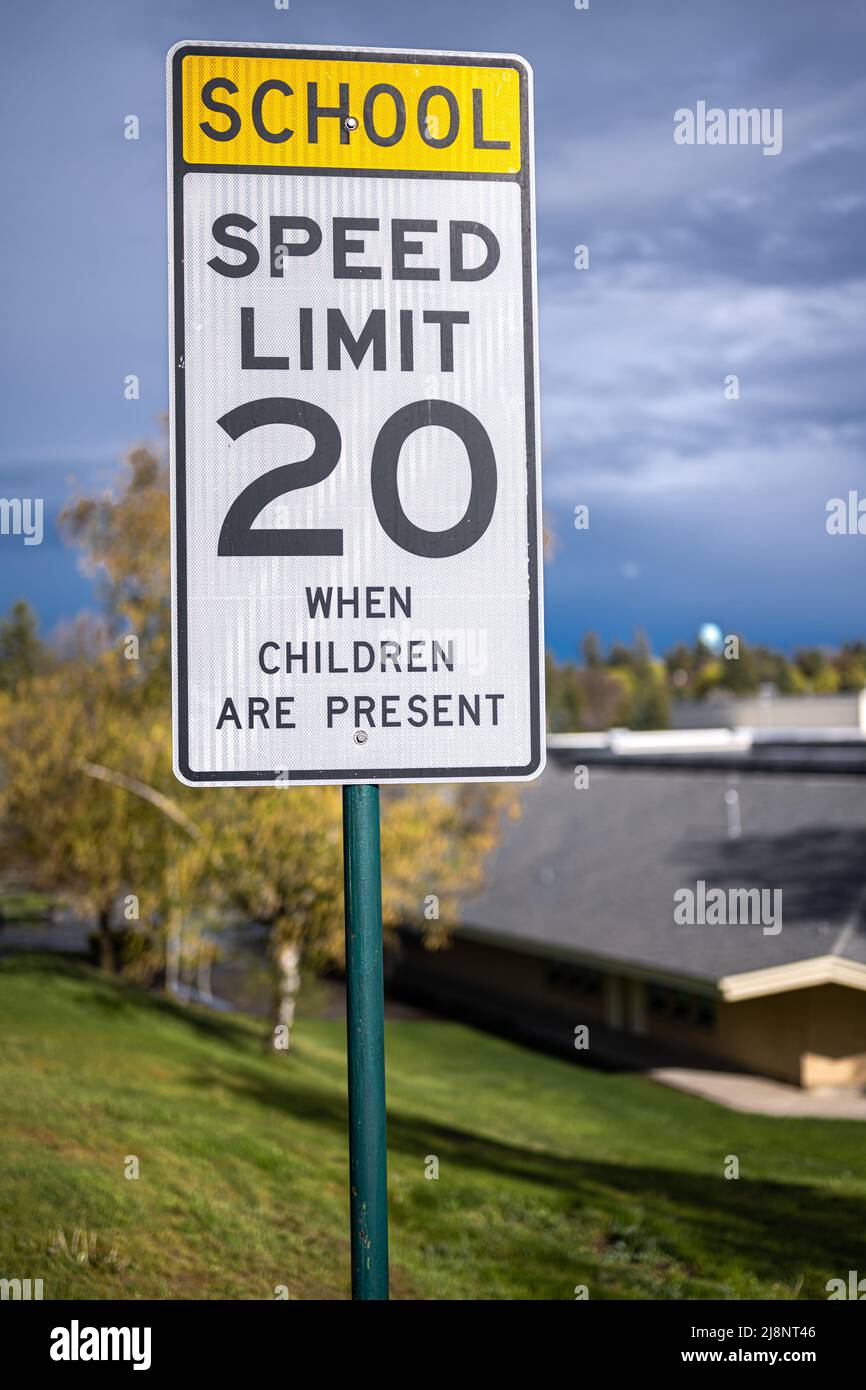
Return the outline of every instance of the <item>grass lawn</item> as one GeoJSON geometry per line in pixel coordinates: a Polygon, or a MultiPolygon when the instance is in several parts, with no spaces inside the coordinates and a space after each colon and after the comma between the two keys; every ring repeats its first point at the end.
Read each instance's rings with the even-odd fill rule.
{"type": "Polygon", "coordinates": [[[53,903],[49,896],[28,891],[18,891],[0,890],[0,923],[5,922],[44,921],[48,919],[53,903]]]}
{"type": "MultiPolygon", "coordinates": [[[[387,1025],[393,1296],[426,1299],[572,1299],[575,1285],[587,1284],[591,1298],[824,1298],[828,1278],[866,1270],[864,1128],[856,1123],[740,1116],[629,1074],[602,1074],[442,1021],[404,1021],[387,1025]],[[725,1157],[739,1156],[740,1179],[724,1180],[725,1157]],[[439,1158],[439,1181],[423,1176],[428,1155],[439,1158]]],[[[63,960],[10,957],[0,971],[0,1277],[44,1278],[45,1298],[272,1298],[275,1285],[287,1285],[292,1298],[342,1298],[348,1289],[344,1027],[336,1022],[302,1019],[291,1053],[265,1055],[259,1023],[177,1007],[63,960]],[[123,1178],[127,1154],[141,1161],[138,1181],[123,1178]],[[86,1263],[75,1258],[81,1228],[91,1248],[86,1263]]]]}

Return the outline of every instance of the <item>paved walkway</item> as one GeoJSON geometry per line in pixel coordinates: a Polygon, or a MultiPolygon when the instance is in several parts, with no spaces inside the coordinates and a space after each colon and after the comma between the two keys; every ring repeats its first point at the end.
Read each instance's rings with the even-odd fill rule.
{"type": "Polygon", "coordinates": [[[71,954],[86,954],[88,950],[88,937],[95,929],[94,923],[68,918],[55,921],[9,922],[0,923],[0,954],[6,951],[43,952],[71,954]]]}
{"type": "Polygon", "coordinates": [[[774,1116],[813,1117],[866,1120],[866,1092],[859,1088],[825,1088],[809,1091],[784,1083],[759,1077],[727,1072],[716,1072],[691,1068],[663,1067],[649,1070],[646,1075],[652,1079],[672,1087],[709,1100],[736,1111],[774,1116]]]}

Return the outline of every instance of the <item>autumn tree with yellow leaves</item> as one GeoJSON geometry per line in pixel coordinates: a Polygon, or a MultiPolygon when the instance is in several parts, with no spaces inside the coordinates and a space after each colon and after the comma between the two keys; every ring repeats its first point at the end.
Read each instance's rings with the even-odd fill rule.
{"type": "MultiPolygon", "coordinates": [[[[169,473],[161,451],[139,446],[128,455],[126,480],[117,493],[76,497],[61,517],[66,536],[81,550],[83,565],[99,577],[103,606],[101,623],[75,635],[68,655],[32,678],[26,701],[0,687],[0,832],[7,857],[27,868],[33,883],[79,901],[99,922],[102,962],[109,969],[117,963],[110,914],[120,895],[137,896],[170,977],[173,952],[185,921],[205,908],[235,909],[267,927],[274,982],[274,1024],[290,1034],[301,972],[343,964],[341,797],[338,787],[206,789],[182,787],[172,776],[170,740],[169,473]]],[[[386,930],[416,922],[431,947],[444,945],[462,894],[480,883],[485,855],[493,847],[503,813],[515,813],[516,797],[511,788],[465,785],[386,788],[382,800],[383,910],[386,930]],[[437,913],[424,912],[430,900],[437,901],[437,913]]]]}

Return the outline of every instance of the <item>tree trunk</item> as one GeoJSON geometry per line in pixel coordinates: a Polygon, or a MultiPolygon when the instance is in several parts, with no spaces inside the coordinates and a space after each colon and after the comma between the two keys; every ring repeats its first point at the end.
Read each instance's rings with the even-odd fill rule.
{"type": "Polygon", "coordinates": [[[198,959],[196,971],[196,984],[200,1001],[207,1003],[213,1003],[212,986],[212,957],[206,953],[201,953],[198,959]]]}
{"type": "Polygon", "coordinates": [[[175,998],[178,996],[178,987],[180,980],[180,969],[182,942],[181,922],[179,914],[173,910],[169,910],[166,920],[165,935],[165,993],[175,998]]]}
{"type": "Polygon", "coordinates": [[[117,967],[114,938],[110,922],[111,915],[110,908],[104,908],[99,911],[98,918],[100,965],[102,969],[109,973],[116,973],[117,967]]]}
{"type": "Polygon", "coordinates": [[[289,1048],[295,1016],[297,997],[301,981],[300,967],[301,963],[301,949],[296,943],[277,939],[272,943],[271,954],[274,972],[274,1015],[271,1045],[275,1050],[283,1051],[289,1048]]]}

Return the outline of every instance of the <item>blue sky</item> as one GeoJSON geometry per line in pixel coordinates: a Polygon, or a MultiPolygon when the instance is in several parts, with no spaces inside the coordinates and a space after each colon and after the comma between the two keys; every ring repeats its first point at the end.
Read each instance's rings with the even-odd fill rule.
{"type": "Polygon", "coordinates": [[[202,38],[512,51],[527,56],[535,70],[543,459],[546,514],[559,542],[546,576],[548,642],[566,656],[589,627],[610,639],[644,628],[656,649],[693,637],[702,620],[784,647],[863,635],[864,537],[826,535],[826,500],[866,488],[864,473],[866,308],[863,169],[866,138],[865,9],[854,0],[726,0],[594,0],[580,13],[570,0],[438,0],[436,6],[384,0],[292,0],[287,12],[264,0],[159,0],[146,4],[45,2],[11,9],[4,21],[3,126],[8,195],[0,230],[4,317],[0,495],[44,496],[49,525],[41,548],[0,537],[0,607],[27,595],[47,629],[92,602],[92,587],[55,534],[56,514],[73,487],[108,487],[126,446],[150,434],[167,404],[164,57],[172,42],[202,38]],[[754,147],[679,146],[673,141],[674,111],[702,100],[711,106],[783,108],[783,149],[775,158],[754,147]],[[123,400],[123,377],[132,371],[141,377],[140,401],[123,400]],[[731,372],[740,377],[740,400],[726,401],[722,384],[731,372]],[[574,506],[590,505],[590,530],[573,530],[574,506]],[[126,114],[141,118],[140,141],[122,138],[126,114]],[[572,267],[577,243],[590,246],[590,270],[572,267]]]}

